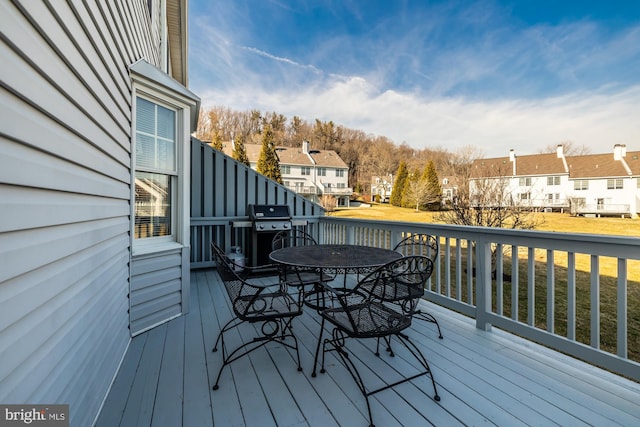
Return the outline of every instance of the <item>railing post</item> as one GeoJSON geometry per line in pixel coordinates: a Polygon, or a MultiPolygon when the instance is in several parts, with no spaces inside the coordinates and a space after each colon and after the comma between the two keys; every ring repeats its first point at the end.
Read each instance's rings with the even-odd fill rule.
{"type": "Polygon", "coordinates": [[[491,243],[482,237],[476,243],[476,309],[476,328],[487,331],[491,331],[491,324],[488,316],[491,312],[491,289],[492,281],[491,272],[492,268],[491,261],[491,243]]]}
{"type": "Polygon", "coordinates": [[[346,244],[355,244],[355,227],[352,225],[346,229],[346,244]]]}

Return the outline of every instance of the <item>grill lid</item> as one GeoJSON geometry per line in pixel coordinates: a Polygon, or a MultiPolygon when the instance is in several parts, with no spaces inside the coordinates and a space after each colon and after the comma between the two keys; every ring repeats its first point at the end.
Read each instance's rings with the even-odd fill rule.
{"type": "Polygon", "coordinates": [[[288,205],[248,205],[249,216],[253,223],[253,228],[256,232],[267,231],[275,231],[291,229],[292,226],[290,213],[288,205]]]}
{"type": "Polygon", "coordinates": [[[249,218],[254,221],[273,220],[277,219],[284,220],[290,220],[291,217],[288,205],[267,205],[265,204],[261,205],[254,204],[252,205],[248,205],[249,214],[249,218]]]}

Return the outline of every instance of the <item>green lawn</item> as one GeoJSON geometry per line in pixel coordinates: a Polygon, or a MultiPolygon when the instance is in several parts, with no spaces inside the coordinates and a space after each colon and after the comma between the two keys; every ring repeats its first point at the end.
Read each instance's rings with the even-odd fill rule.
{"type": "MultiPolygon", "coordinates": [[[[640,219],[618,218],[595,218],[573,217],[567,214],[555,213],[539,213],[545,220],[537,229],[547,231],[618,235],[636,237],[640,237],[640,219]]],[[[601,323],[600,343],[602,349],[615,353],[617,344],[616,340],[617,310],[617,259],[600,257],[600,301],[601,323]]],[[[590,311],[591,307],[590,288],[590,256],[585,254],[576,254],[576,339],[586,344],[590,343],[590,311]]],[[[640,261],[629,261],[627,267],[629,272],[627,290],[628,306],[627,310],[629,359],[640,361],[640,261]]],[[[340,209],[330,214],[338,217],[415,222],[435,222],[433,212],[417,212],[413,209],[399,208],[384,204],[373,204],[369,207],[349,208],[340,209]]],[[[554,259],[555,286],[554,329],[557,334],[566,336],[567,328],[567,253],[556,252],[554,259]]],[[[535,318],[537,327],[546,329],[547,306],[546,297],[548,292],[546,283],[547,271],[545,250],[535,250],[535,273],[536,277],[535,298],[535,318]]],[[[518,306],[520,321],[526,321],[527,311],[527,248],[521,248],[518,255],[519,261],[518,306]]],[[[512,283],[505,280],[503,294],[503,313],[507,316],[511,315],[511,303],[512,283]]],[[[510,274],[511,270],[510,252],[504,255],[505,273],[510,274]]],[[[451,253],[452,270],[448,273],[455,279],[455,245],[451,253]]],[[[466,269],[466,250],[463,249],[461,264],[466,269]]],[[[463,300],[467,300],[466,289],[462,289],[463,300]]],[[[494,285],[494,309],[496,299],[494,285]]]]}
{"type": "MultiPolygon", "coordinates": [[[[568,232],[602,234],[618,235],[640,237],[640,219],[621,218],[613,217],[595,218],[573,217],[568,214],[554,213],[538,213],[544,219],[543,224],[537,229],[547,231],[568,232]]],[[[395,207],[388,204],[371,204],[370,207],[346,208],[338,208],[331,216],[354,218],[419,222],[436,222],[434,212],[417,212],[413,209],[395,207]]]]}

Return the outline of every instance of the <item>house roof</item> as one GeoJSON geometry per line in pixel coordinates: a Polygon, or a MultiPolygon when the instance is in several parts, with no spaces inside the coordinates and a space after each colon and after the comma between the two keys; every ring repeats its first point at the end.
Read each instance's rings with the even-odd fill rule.
{"type": "Polygon", "coordinates": [[[546,153],[540,154],[520,156],[515,156],[515,174],[513,168],[513,164],[508,157],[503,157],[487,159],[478,159],[473,162],[472,167],[472,177],[520,176],[551,175],[567,174],[562,159],[557,157],[557,153],[546,153]]]}
{"type": "Polygon", "coordinates": [[[187,13],[187,0],[166,0],[166,9],[167,29],[169,49],[169,59],[171,67],[170,75],[184,86],[188,86],[187,36],[188,32],[187,13]]]}
{"type": "MultiPolygon", "coordinates": [[[[569,165],[571,178],[591,178],[614,177],[626,177],[631,176],[624,167],[622,162],[614,159],[613,153],[607,153],[605,154],[600,154],[568,157],[567,161],[569,165]]],[[[636,176],[640,176],[640,152],[630,152],[623,158],[632,171],[631,175],[636,176]]]]}
{"type": "MultiPolygon", "coordinates": [[[[562,159],[557,157],[556,153],[515,156],[515,174],[513,168],[513,164],[508,157],[504,157],[473,160],[471,178],[490,177],[531,176],[542,175],[546,176],[567,174],[562,159]]],[[[580,178],[625,177],[629,175],[622,162],[614,159],[613,153],[591,155],[571,156],[566,157],[567,165],[569,169],[569,177],[573,179],[580,178]]],[[[627,152],[624,159],[631,171],[631,176],[640,176],[640,151],[627,152]]]]}
{"type": "MultiPolygon", "coordinates": [[[[301,147],[288,147],[278,146],[276,151],[281,165],[314,166],[314,164],[311,160],[308,155],[303,152],[301,147]]],[[[309,150],[311,156],[315,162],[316,167],[348,168],[347,164],[341,159],[335,151],[331,150],[309,150]]],[[[262,144],[245,144],[245,149],[249,160],[252,164],[257,162],[262,148],[262,144]]],[[[232,144],[229,142],[224,144],[223,151],[230,156],[232,152],[232,144]]]]}

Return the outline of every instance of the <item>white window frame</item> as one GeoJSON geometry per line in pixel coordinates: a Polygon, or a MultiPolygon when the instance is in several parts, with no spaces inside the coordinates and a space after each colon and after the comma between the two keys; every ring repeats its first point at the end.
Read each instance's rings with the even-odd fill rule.
{"type": "Polygon", "coordinates": [[[519,186],[522,187],[530,187],[532,183],[532,181],[531,177],[523,177],[519,178],[519,186]]]}
{"type": "Polygon", "coordinates": [[[189,185],[190,165],[190,104],[172,91],[165,90],[162,86],[145,81],[141,76],[133,81],[132,94],[132,111],[131,142],[132,146],[131,165],[131,200],[135,201],[136,151],[136,110],[138,97],[142,98],[172,110],[176,112],[176,145],[175,150],[176,174],[172,182],[171,218],[172,224],[171,235],[167,236],[140,238],[134,238],[133,233],[135,225],[135,203],[131,207],[131,225],[132,255],[138,255],[180,248],[189,245],[189,208],[188,203],[190,191],[189,185]]]}
{"type": "Polygon", "coordinates": [[[310,176],[311,174],[311,167],[309,166],[301,166],[301,176],[310,176]]]}
{"type": "Polygon", "coordinates": [[[624,183],[622,178],[615,178],[613,179],[607,179],[607,189],[610,190],[614,190],[623,189],[624,187],[624,183]]]}
{"type": "Polygon", "coordinates": [[[547,178],[547,186],[556,186],[561,185],[561,181],[560,176],[550,176],[548,177],[547,178]]]}
{"type": "Polygon", "coordinates": [[[574,183],[574,190],[577,191],[585,191],[589,189],[589,181],[587,180],[575,180],[574,183]]]}
{"type": "MultiPolygon", "coordinates": [[[[179,127],[181,111],[176,109],[169,105],[141,94],[135,97],[134,105],[136,109],[134,125],[134,131],[135,137],[133,141],[134,165],[133,171],[134,175],[134,189],[136,185],[135,179],[138,172],[156,174],[169,177],[170,211],[170,234],[163,236],[137,238],[134,231],[134,241],[145,239],[153,239],[157,242],[176,241],[175,237],[175,233],[177,225],[176,220],[177,208],[175,205],[176,201],[177,181],[179,177],[179,173],[178,156],[180,151],[179,136],[180,132],[179,127]],[[137,106],[140,99],[144,100],[151,103],[155,106],[165,107],[164,108],[173,112],[174,127],[173,142],[173,168],[159,168],[147,166],[143,167],[138,167],[136,163],[137,159],[137,137],[139,133],[137,126],[137,106]]],[[[135,205],[134,207],[134,228],[135,226],[135,205]]],[[[158,138],[154,131],[154,138],[158,138]]]]}
{"type": "Polygon", "coordinates": [[[345,170],[343,169],[336,169],[336,177],[342,177],[346,176],[344,174],[345,170]]]}

